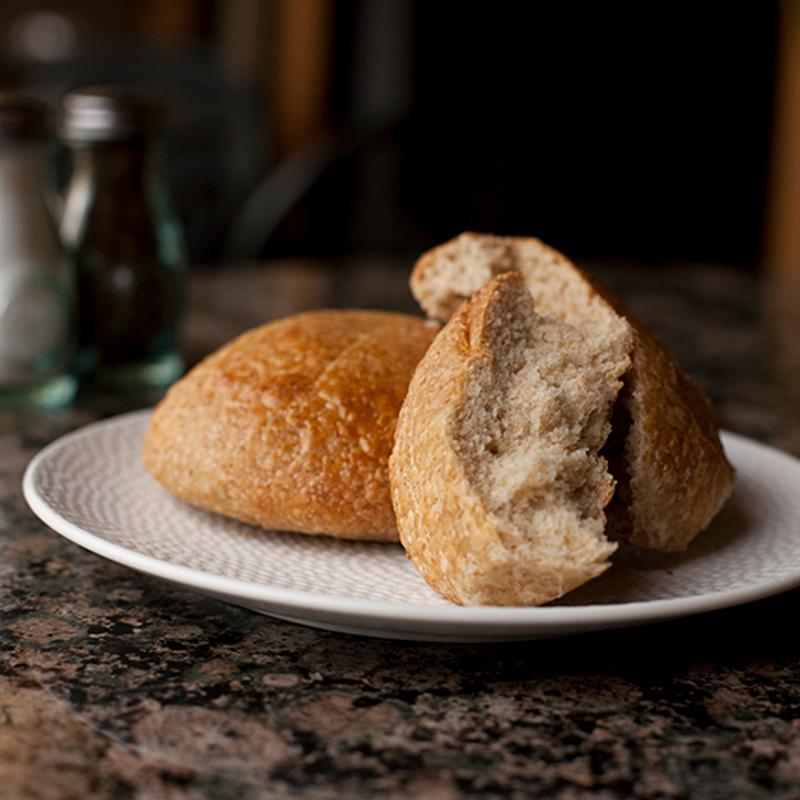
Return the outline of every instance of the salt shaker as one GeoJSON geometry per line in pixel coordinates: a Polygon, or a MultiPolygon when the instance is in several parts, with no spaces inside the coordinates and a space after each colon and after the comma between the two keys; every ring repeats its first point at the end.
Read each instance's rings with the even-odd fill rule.
{"type": "Polygon", "coordinates": [[[63,249],[49,203],[47,118],[46,107],[35,99],[16,92],[1,92],[0,97],[0,406],[53,408],[68,404],[75,395],[77,381],[71,370],[74,351],[74,277],[72,266],[63,249]]]}
{"type": "Polygon", "coordinates": [[[74,91],[64,99],[59,134],[71,153],[73,171],[66,190],[61,235],[77,265],[79,300],[79,368],[82,375],[101,387],[120,390],[162,387],[172,382],[184,369],[177,342],[183,307],[186,261],[183,230],[173,210],[160,166],[159,138],[166,112],[160,99],[150,93],[103,87],[74,91]]]}

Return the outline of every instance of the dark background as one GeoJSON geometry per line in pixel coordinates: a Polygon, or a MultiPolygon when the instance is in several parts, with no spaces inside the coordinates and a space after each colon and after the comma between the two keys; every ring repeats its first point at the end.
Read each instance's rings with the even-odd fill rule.
{"type": "Polygon", "coordinates": [[[466,229],[539,236],[578,258],[629,262],[706,261],[754,266],[763,260],[781,14],[778,3],[626,4],[486,2],[426,2],[411,0],[180,0],[118,4],[5,1],[0,10],[0,77],[5,87],[23,87],[57,104],[65,92],[82,85],[107,82],[155,86],[169,98],[172,114],[167,167],[195,263],[284,255],[335,257],[373,252],[411,254],[466,229]]]}

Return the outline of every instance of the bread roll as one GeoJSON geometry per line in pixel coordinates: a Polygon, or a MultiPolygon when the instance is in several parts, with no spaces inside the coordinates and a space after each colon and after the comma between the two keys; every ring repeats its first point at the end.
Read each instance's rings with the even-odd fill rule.
{"type": "Polygon", "coordinates": [[[539,317],[521,275],[509,272],[494,279],[457,310],[418,365],[401,411],[390,466],[393,499],[401,541],[414,565],[432,587],[457,603],[489,605],[536,605],[555,599],[603,572],[616,546],[603,535],[606,521],[603,510],[613,494],[614,482],[599,452],[609,435],[611,411],[631,359],[632,335],[626,325],[611,326],[603,335],[589,335],[554,318],[539,317]]]}
{"type": "Polygon", "coordinates": [[[152,416],[143,446],[144,466],[168,490],[188,503],[267,528],[366,540],[397,540],[397,533],[390,499],[387,462],[392,445],[397,415],[414,369],[434,336],[438,326],[407,315],[376,311],[316,311],[276,321],[248,332],[204,360],[172,388],[152,416]]]}
{"type": "Polygon", "coordinates": [[[523,276],[539,313],[565,321],[592,336],[607,330],[611,319],[628,320],[634,331],[633,361],[615,411],[614,433],[606,451],[619,486],[609,512],[609,530],[617,537],[643,547],[666,551],[682,550],[709,524],[731,493],[735,475],[723,452],[711,403],[645,328],[607,291],[599,287],[565,257],[534,238],[500,237],[467,233],[421,256],[410,279],[413,293],[429,316],[447,320],[463,300],[498,274],[518,270],[523,276]]]}

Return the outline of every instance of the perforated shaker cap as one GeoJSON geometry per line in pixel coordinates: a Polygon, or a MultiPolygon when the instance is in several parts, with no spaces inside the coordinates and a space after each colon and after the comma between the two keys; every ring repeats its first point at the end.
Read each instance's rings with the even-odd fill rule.
{"type": "Polygon", "coordinates": [[[59,136],[68,141],[93,142],[115,141],[134,138],[145,138],[156,133],[163,128],[166,118],[166,107],[161,97],[156,92],[129,89],[115,86],[100,86],[77,90],[67,95],[62,102],[62,112],[59,122],[59,136]]]}

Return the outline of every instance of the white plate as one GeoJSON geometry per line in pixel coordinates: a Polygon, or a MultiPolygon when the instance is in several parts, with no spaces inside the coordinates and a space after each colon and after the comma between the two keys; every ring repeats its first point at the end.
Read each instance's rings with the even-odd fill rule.
{"type": "Polygon", "coordinates": [[[487,641],[537,638],[640,624],[718,609],[772,595],[800,584],[800,460],[732,433],[723,435],[726,450],[739,475],[734,496],[706,533],[683,555],[661,555],[622,548],[609,572],[554,604],[538,608],[465,608],[449,603],[428,588],[397,545],[341,542],[326,538],[265,531],[184,505],[165,491],[143,470],[139,452],[149,412],[138,412],[87,426],[52,443],[34,458],[24,476],[24,494],[33,511],[54,530],[88,550],[132,568],[266,614],[315,627],[389,638],[449,641],[487,641]]]}

